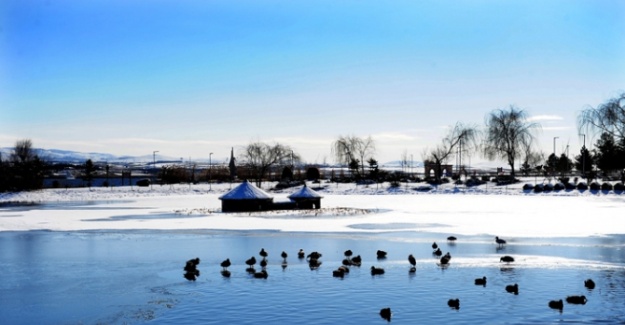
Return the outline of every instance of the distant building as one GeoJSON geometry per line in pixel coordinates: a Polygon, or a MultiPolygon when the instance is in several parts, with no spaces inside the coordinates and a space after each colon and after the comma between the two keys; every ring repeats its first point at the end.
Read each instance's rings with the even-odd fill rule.
{"type": "Polygon", "coordinates": [[[320,209],[321,205],[320,201],[323,197],[319,194],[305,185],[300,189],[300,190],[288,196],[291,201],[295,202],[298,209],[320,209]]]}
{"type": "Polygon", "coordinates": [[[266,192],[250,183],[247,180],[218,198],[222,201],[222,212],[243,212],[256,211],[271,210],[273,205],[273,197],[266,192]]]}
{"type": "Polygon", "coordinates": [[[222,212],[248,212],[257,211],[280,210],[305,209],[320,209],[321,205],[320,201],[322,196],[305,185],[299,190],[289,196],[290,201],[280,202],[274,202],[273,197],[269,194],[246,180],[235,188],[218,198],[222,201],[222,212]]]}
{"type": "Polygon", "coordinates": [[[235,156],[234,158],[233,148],[231,148],[231,155],[229,163],[229,167],[230,177],[231,180],[235,180],[237,176],[237,172],[236,161],[235,156]]]}

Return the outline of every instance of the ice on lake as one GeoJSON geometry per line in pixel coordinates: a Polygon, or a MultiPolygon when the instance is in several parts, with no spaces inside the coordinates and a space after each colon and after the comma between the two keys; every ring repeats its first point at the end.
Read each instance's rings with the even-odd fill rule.
{"type": "Polygon", "coordinates": [[[7,205],[0,207],[0,265],[3,271],[0,283],[0,318],[7,324],[154,324],[295,323],[386,323],[379,315],[380,308],[391,307],[395,323],[509,323],[513,324],[571,322],[625,322],[622,302],[625,298],[625,224],[621,219],[625,200],[619,195],[548,196],[451,194],[447,195],[395,195],[325,194],[322,211],[303,213],[220,214],[217,193],[180,194],[134,193],[104,197],[97,192],[72,195],[73,200],[48,198],[27,206],[7,205]],[[245,260],[257,254],[262,247],[269,252],[268,279],[255,279],[246,272],[245,260]],[[347,248],[363,258],[363,264],[341,279],[332,277],[332,270],[340,266],[347,248]],[[546,306],[550,300],[565,299],[569,295],[585,295],[589,301],[584,305],[565,304],[561,313],[546,306]],[[201,258],[199,279],[192,283],[182,278],[184,262],[195,257],[201,258]],[[322,252],[322,266],[311,271],[306,261],[296,258],[298,249],[322,252]],[[453,256],[449,265],[441,269],[430,245],[434,242],[453,256]],[[229,257],[232,262],[230,278],[221,277],[219,263],[229,257]],[[417,272],[409,274],[408,254],[416,256],[417,272]],[[460,298],[461,308],[454,311],[447,306],[447,299],[460,298]],[[506,293],[505,285],[519,283],[519,295],[506,293]],[[370,266],[382,267],[387,271],[381,276],[370,276],[370,266]],[[473,285],[474,278],[487,276],[486,287],[473,285]],[[590,277],[598,284],[592,291],[584,287],[585,280],[590,277]],[[510,264],[499,262],[501,255],[512,255],[516,261],[510,264]],[[387,259],[377,260],[375,253],[379,248],[388,252],[387,259]],[[494,235],[509,241],[503,248],[495,244],[494,235]],[[283,270],[281,251],[289,253],[287,266],[283,270]],[[451,233],[459,238],[454,244],[445,240],[451,233]]]}

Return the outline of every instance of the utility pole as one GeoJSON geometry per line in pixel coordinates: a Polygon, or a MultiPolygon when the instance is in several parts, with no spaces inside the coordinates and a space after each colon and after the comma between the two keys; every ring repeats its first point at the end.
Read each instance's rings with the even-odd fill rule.
{"type": "Polygon", "coordinates": [[[150,182],[151,188],[152,190],[153,188],[153,184],[155,180],[156,173],[157,169],[156,171],[155,158],[155,154],[159,152],[160,151],[153,151],[153,167],[155,170],[155,174],[153,175],[153,179],[151,183],[150,182]]]}
{"type": "Polygon", "coordinates": [[[212,160],[211,160],[213,152],[212,154],[212,151],[209,155],[209,191],[213,190],[212,189],[212,175],[211,177],[212,169],[212,160]]]}
{"type": "Polygon", "coordinates": [[[583,136],[583,146],[581,151],[582,161],[582,178],[585,178],[585,162],[586,158],[585,151],[586,151],[585,144],[585,134],[579,134],[583,136]]]}

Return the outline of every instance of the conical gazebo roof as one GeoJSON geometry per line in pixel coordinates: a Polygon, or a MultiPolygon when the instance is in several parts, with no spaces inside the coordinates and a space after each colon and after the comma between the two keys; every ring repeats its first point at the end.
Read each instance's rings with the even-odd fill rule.
{"type": "Polygon", "coordinates": [[[266,192],[245,180],[245,181],[238,186],[223,195],[218,198],[221,200],[259,200],[272,199],[273,197],[266,192]]]}
{"type": "Polygon", "coordinates": [[[324,198],[320,194],[304,185],[301,189],[292,194],[288,196],[289,199],[293,199],[312,198],[324,198]]]}

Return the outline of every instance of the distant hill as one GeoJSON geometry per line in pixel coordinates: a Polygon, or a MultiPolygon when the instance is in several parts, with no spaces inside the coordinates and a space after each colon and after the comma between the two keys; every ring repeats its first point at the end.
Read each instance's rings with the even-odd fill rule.
{"type": "MultiPolygon", "coordinates": [[[[83,163],[87,160],[90,159],[95,162],[124,163],[141,163],[152,162],[154,158],[152,155],[134,156],[127,156],[129,155],[119,156],[107,153],[87,152],[89,153],[66,150],[56,149],[48,149],[34,148],[34,150],[38,156],[49,162],[62,163],[83,163]]],[[[180,158],[175,158],[156,154],[156,158],[157,162],[161,162],[165,161],[170,162],[180,161],[180,158]]],[[[0,148],[0,153],[3,160],[7,160],[13,152],[13,148],[0,148]]]]}

